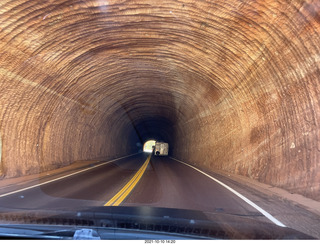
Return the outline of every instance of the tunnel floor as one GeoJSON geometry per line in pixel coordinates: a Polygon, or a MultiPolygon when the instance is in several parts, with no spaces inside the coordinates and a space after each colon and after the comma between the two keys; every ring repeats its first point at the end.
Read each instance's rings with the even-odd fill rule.
{"type": "MultiPolygon", "coordinates": [[[[9,207],[37,209],[45,208],[52,209],[63,209],[69,206],[75,207],[88,206],[101,206],[117,192],[135,173],[142,165],[148,154],[136,154],[106,164],[100,161],[84,161],[76,163],[71,166],[43,174],[4,180],[0,182],[0,207],[9,207]],[[60,178],[56,182],[20,191],[19,190],[60,178]],[[107,184],[113,185],[112,191],[108,190],[107,184]],[[113,177],[105,177],[105,173],[113,174],[113,177]],[[16,192],[8,196],[4,195],[9,192],[16,192]],[[119,175],[112,173],[116,172],[123,172],[119,175]]],[[[141,206],[164,207],[184,209],[191,209],[212,212],[220,212],[245,216],[251,216],[268,221],[263,215],[230,192],[226,191],[220,185],[214,184],[210,187],[212,180],[187,166],[169,157],[157,157],[153,156],[142,178],[121,205],[126,206],[141,206]]],[[[318,205],[306,207],[292,199],[286,199],[277,194],[277,189],[257,182],[249,181],[245,178],[241,179],[239,176],[211,173],[210,175],[221,181],[247,197],[287,226],[320,239],[318,205]]]]}

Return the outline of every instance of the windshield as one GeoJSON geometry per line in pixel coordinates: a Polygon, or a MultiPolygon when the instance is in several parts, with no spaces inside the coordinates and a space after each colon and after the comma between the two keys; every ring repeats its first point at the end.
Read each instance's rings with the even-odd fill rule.
{"type": "Polygon", "coordinates": [[[164,239],[192,238],[243,239],[320,239],[320,204],[319,131],[318,124],[320,112],[318,94],[319,86],[320,2],[299,0],[289,1],[263,1],[223,0],[207,1],[171,0],[165,1],[67,0],[47,1],[25,0],[0,0],[0,235],[12,236],[19,229],[29,228],[28,238],[37,237],[41,233],[59,236],[70,235],[75,239],[103,236],[102,231],[119,230],[119,237],[104,234],[104,238],[123,238],[127,230],[127,239],[164,239]],[[162,233],[175,235],[170,238],[162,233]]]}

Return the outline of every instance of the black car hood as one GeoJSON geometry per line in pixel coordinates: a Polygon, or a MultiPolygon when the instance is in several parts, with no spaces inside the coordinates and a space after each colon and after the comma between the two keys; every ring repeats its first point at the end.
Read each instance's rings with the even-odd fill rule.
{"type": "Polygon", "coordinates": [[[232,214],[203,212],[194,210],[175,209],[169,208],[139,207],[91,207],[86,209],[40,210],[24,210],[0,209],[0,224],[4,225],[17,224],[34,225],[71,226],[91,228],[121,230],[122,234],[124,230],[131,231],[155,233],[163,233],[179,235],[188,238],[231,239],[314,239],[314,238],[298,231],[285,227],[280,227],[272,223],[266,222],[259,220],[258,216],[239,216],[232,214]]]}

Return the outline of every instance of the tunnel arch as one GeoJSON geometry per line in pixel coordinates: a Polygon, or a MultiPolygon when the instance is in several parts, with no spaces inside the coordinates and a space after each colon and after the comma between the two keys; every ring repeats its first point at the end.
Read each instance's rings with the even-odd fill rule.
{"type": "Polygon", "coordinates": [[[66,165],[77,160],[120,157],[138,152],[143,142],[150,138],[169,142],[171,156],[211,171],[218,170],[239,174],[316,199],[320,201],[319,130],[319,55],[320,39],[319,12],[319,1],[238,1],[152,1],[68,1],[3,0],[0,4],[0,87],[1,91],[0,98],[0,133],[2,137],[2,167],[1,172],[4,177],[12,177],[41,172],[66,165]]]}

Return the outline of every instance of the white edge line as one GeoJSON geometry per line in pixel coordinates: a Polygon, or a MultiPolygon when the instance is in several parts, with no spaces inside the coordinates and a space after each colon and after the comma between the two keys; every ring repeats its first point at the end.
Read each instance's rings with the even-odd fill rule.
{"type": "Polygon", "coordinates": [[[209,175],[197,168],[193,166],[183,162],[174,158],[170,157],[170,158],[174,160],[190,167],[205,175],[218,183],[236,195],[250,205],[260,212],[271,221],[275,224],[281,227],[286,227],[285,225],[270,214],[257,205],[247,198],[238,192],[222,182],[209,175]]]}
{"type": "Polygon", "coordinates": [[[138,154],[139,153],[135,153],[130,155],[118,158],[102,163],[101,164],[90,167],[76,172],[63,176],[38,184],[34,185],[24,188],[14,191],[0,195],[0,198],[3,197],[17,193],[23,191],[37,187],[43,185],[56,181],[61,180],[61,179],[69,177],[73,175],[79,174],[79,173],[87,171],[97,167],[99,167],[106,164],[119,160],[125,158],[138,154]]]}

